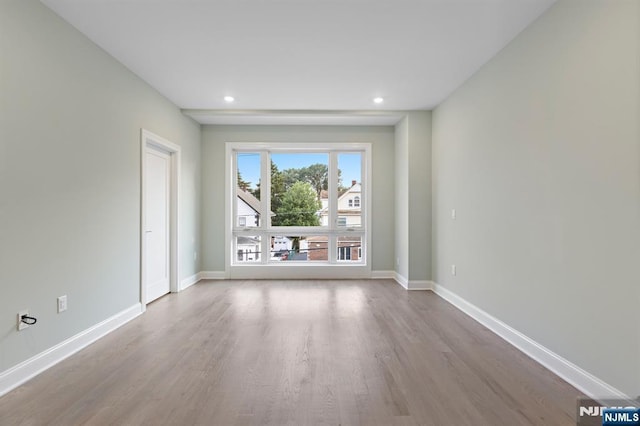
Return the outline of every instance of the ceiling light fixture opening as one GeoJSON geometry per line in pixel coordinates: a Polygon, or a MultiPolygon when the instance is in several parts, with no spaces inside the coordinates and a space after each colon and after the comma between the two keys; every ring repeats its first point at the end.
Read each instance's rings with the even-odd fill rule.
{"type": "Polygon", "coordinates": [[[374,103],[376,104],[380,104],[384,102],[384,99],[381,97],[377,97],[373,99],[374,103]]]}
{"type": "Polygon", "coordinates": [[[232,96],[224,96],[224,101],[229,103],[234,102],[235,98],[232,96]]]}

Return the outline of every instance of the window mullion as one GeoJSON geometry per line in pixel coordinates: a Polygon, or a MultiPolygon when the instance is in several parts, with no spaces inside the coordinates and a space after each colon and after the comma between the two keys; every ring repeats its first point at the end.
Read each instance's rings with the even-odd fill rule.
{"type": "Polygon", "coordinates": [[[333,264],[337,262],[337,239],[335,235],[335,231],[337,227],[338,185],[338,153],[335,151],[331,151],[329,157],[329,162],[328,197],[328,203],[329,217],[328,226],[331,231],[328,244],[328,259],[329,263],[333,264]]]}
{"type": "Polygon", "coordinates": [[[360,185],[361,189],[360,194],[360,202],[361,228],[367,230],[367,213],[366,205],[368,201],[366,196],[367,192],[367,188],[369,176],[368,167],[368,151],[363,151],[361,157],[361,172],[360,185]]]}
{"type": "Polygon", "coordinates": [[[237,152],[233,150],[232,161],[232,174],[231,178],[232,182],[231,195],[232,196],[231,201],[232,205],[231,226],[234,230],[237,226],[238,205],[237,201],[237,184],[238,186],[237,177],[238,170],[237,159],[237,152]]]}
{"type": "Polygon", "coordinates": [[[270,164],[270,153],[267,151],[261,151],[261,179],[260,184],[261,206],[261,212],[263,219],[260,224],[261,246],[262,255],[261,259],[261,263],[265,264],[269,262],[271,255],[270,251],[271,247],[270,242],[270,237],[267,231],[271,226],[271,208],[270,204],[271,190],[270,174],[271,169],[270,164]]]}

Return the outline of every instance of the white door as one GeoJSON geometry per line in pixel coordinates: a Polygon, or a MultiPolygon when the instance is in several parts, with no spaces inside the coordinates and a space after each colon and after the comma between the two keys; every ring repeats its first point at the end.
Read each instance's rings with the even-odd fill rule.
{"type": "Polygon", "coordinates": [[[145,214],[144,221],[145,255],[144,263],[145,273],[146,303],[149,303],[163,295],[170,292],[170,213],[171,187],[170,183],[171,169],[171,159],[169,154],[152,148],[146,147],[145,182],[144,194],[145,198],[145,214]]]}

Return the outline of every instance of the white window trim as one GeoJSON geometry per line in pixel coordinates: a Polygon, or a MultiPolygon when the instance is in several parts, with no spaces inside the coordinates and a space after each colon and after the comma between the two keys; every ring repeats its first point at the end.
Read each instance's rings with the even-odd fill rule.
{"type": "MultiPolygon", "coordinates": [[[[372,156],[371,143],[280,143],[246,142],[226,142],[225,150],[225,276],[231,278],[365,278],[371,275],[371,256],[370,251],[372,236],[371,223],[372,219],[371,198],[372,176],[371,170],[372,156]],[[241,231],[235,226],[235,184],[236,156],[232,154],[237,151],[254,152],[310,152],[327,153],[333,158],[329,162],[330,171],[329,196],[329,227],[282,227],[270,228],[266,233],[264,228],[245,228],[241,231]],[[270,235],[282,235],[284,229],[290,235],[329,235],[329,247],[336,246],[338,229],[337,224],[337,202],[337,182],[332,182],[332,177],[337,175],[337,155],[341,152],[359,152],[363,152],[362,165],[362,196],[364,200],[361,206],[364,223],[363,228],[345,228],[349,234],[361,235],[365,243],[362,261],[351,263],[337,262],[337,251],[329,249],[329,263],[318,263],[312,262],[300,264],[270,262],[270,256],[264,254],[270,250],[270,235]],[[233,234],[240,232],[254,233],[259,230],[263,236],[261,261],[250,264],[238,264],[233,261],[234,251],[233,234]]],[[[268,156],[262,156],[261,181],[263,185],[262,198],[270,199],[270,166],[268,156]]],[[[263,219],[268,217],[267,203],[263,203],[262,223],[267,222],[263,219]]]]}

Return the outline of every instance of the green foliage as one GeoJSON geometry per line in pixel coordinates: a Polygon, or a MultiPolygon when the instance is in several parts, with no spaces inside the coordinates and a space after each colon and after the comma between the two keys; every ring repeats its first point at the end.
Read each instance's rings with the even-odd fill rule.
{"type": "MultiPolygon", "coordinates": [[[[295,182],[302,181],[307,182],[312,186],[316,193],[317,199],[320,200],[322,190],[328,190],[328,166],[325,164],[316,163],[309,166],[296,169],[287,169],[282,172],[282,177],[285,188],[290,188],[295,182]]],[[[338,173],[340,182],[341,173],[339,169],[338,173]]]]}
{"type": "MultiPolygon", "coordinates": [[[[286,190],[283,173],[279,171],[277,167],[273,161],[271,161],[271,203],[270,207],[272,212],[276,212],[280,209],[282,198],[286,190]]],[[[272,225],[277,226],[281,225],[280,221],[280,217],[276,215],[272,217],[272,225]]]]}
{"type": "Polygon", "coordinates": [[[278,225],[285,226],[320,226],[320,220],[316,213],[321,208],[321,203],[317,198],[315,190],[310,183],[299,181],[293,184],[285,193],[282,197],[278,208],[275,212],[278,219],[278,225]]]}
{"type": "Polygon", "coordinates": [[[321,192],[323,189],[328,190],[328,166],[323,164],[314,164],[302,169],[301,169],[303,180],[311,184],[311,185],[316,192],[317,198],[319,201],[321,197],[321,192]]]}
{"type": "MultiPolygon", "coordinates": [[[[317,202],[312,210],[315,212],[320,209],[321,192],[328,189],[328,166],[324,164],[313,164],[307,167],[286,169],[281,172],[272,160],[271,165],[271,211],[275,212],[276,216],[272,217],[272,225],[277,226],[288,226],[290,219],[286,219],[289,213],[282,208],[284,196],[298,183],[308,183],[314,192],[315,196],[317,202]]],[[[339,189],[342,189],[341,171],[338,169],[339,189]]],[[[319,225],[319,220],[315,224],[319,225]]]]}
{"type": "Polygon", "coordinates": [[[343,185],[342,177],[342,173],[340,169],[338,169],[338,189],[339,193],[342,192],[347,189],[343,185]]]}
{"type": "MultiPolygon", "coordinates": [[[[321,207],[320,199],[322,190],[328,190],[328,166],[324,164],[313,164],[309,166],[296,169],[288,169],[280,171],[275,163],[271,160],[271,190],[270,209],[277,215],[272,217],[272,226],[318,226],[320,222],[316,213],[321,207]],[[307,195],[311,193],[312,199],[307,195]]],[[[238,169],[237,176],[237,186],[243,190],[251,193],[260,200],[260,181],[255,189],[251,189],[251,182],[245,181],[238,169]]],[[[341,189],[341,171],[338,169],[339,185],[341,189]]]]}
{"type": "Polygon", "coordinates": [[[238,169],[237,174],[237,186],[243,190],[244,191],[249,191],[250,187],[250,182],[245,181],[242,177],[240,172],[238,169]]]}
{"type": "Polygon", "coordinates": [[[296,182],[304,180],[301,173],[302,169],[286,169],[281,172],[282,182],[284,186],[285,192],[289,188],[296,182]]]}

